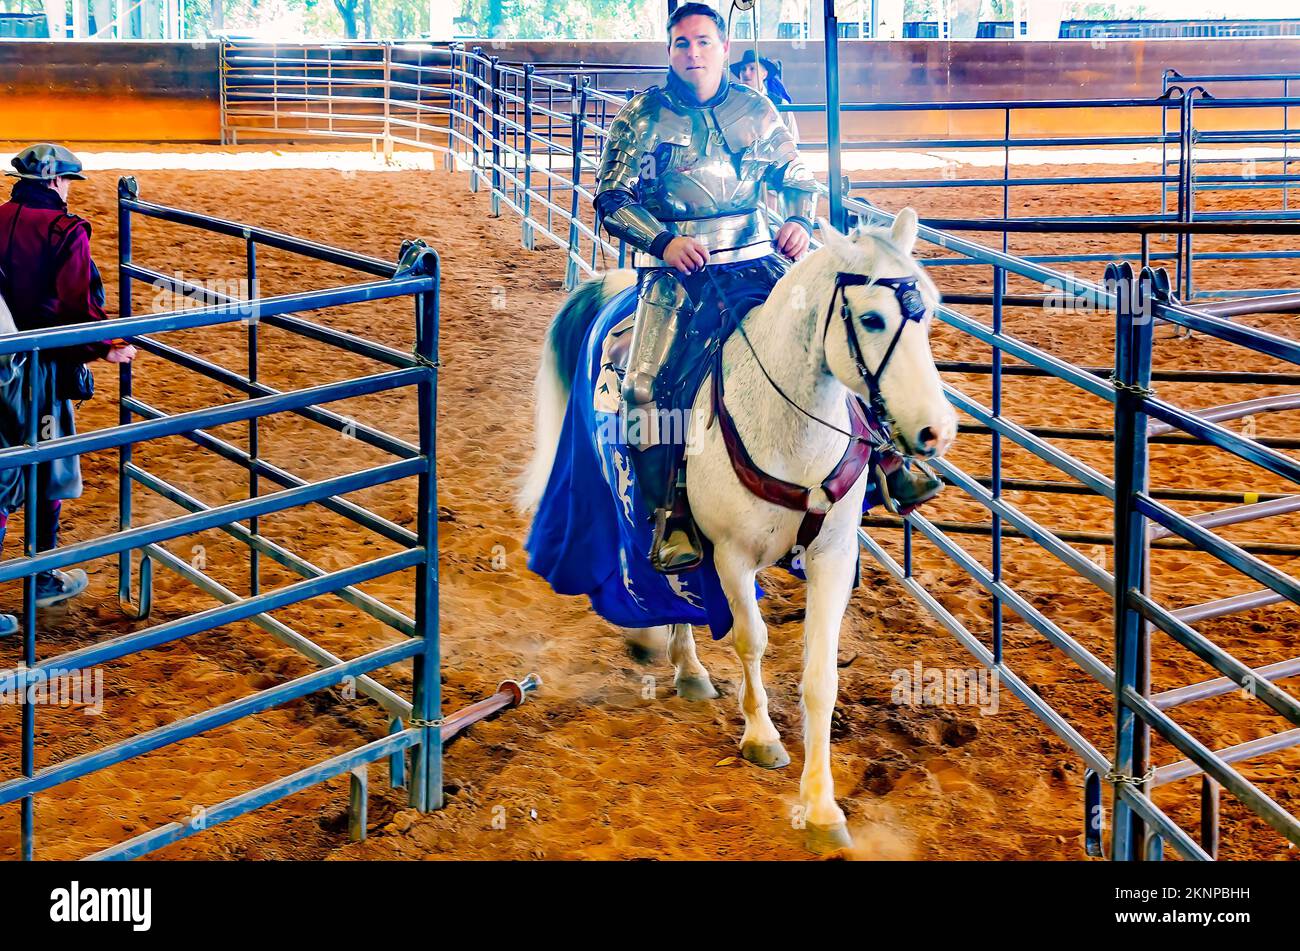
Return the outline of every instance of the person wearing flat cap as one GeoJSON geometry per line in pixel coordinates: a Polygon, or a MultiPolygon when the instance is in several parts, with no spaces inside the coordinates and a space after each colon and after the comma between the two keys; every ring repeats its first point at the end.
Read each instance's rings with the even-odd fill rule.
{"type": "MultiPolygon", "coordinates": [[[[9,201],[0,206],[0,294],[12,318],[13,327],[20,332],[107,319],[103,283],[90,254],[90,223],[68,212],[67,201],[71,183],[85,178],[81,161],[71,151],[59,145],[39,144],[23,150],[11,160],[12,170],[5,174],[16,178],[9,201]]],[[[88,398],[94,386],[85,362],[97,359],[126,364],[137,354],[134,347],[123,341],[107,341],[41,352],[36,376],[31,382],[36,404],[28,405],[21,373],[9,373],[9,382],[0,387],[0,446],[22,445],[26,440],[26,423],[30,410],[41,414],[40,439],[44,441],[75,433],[73,402],[88,398]]],[[[79,460],[75,455],[38,464],[37,550],[56,548],[62,501],[80,496],[83,488],[79,460]]],[[[36,576],[36,606],[43,608],[64,602],[85,590],[89,581],[83,569],[48,570],[36,576]]],[[[0,471],[0,542],[2,546],[9,515],[25,506],[22,469],[0,471]]],[[[0,636],[16,631],[18,622],[12,615],[0,614],[0,636]]],[[[7,358],[9,371],[24,357],[7,358]]]]}
{"type": "Polygon", "coordinates": [[[777,109],[782,120],[796,144],[799,140],[794,112],[780,112],[780,106],[793,101],[782,81],[782,62],[758,55],[752,47],[745,51],[740,61],[730,65],[730,71],[741,83],[767,95],[777,109]]]}

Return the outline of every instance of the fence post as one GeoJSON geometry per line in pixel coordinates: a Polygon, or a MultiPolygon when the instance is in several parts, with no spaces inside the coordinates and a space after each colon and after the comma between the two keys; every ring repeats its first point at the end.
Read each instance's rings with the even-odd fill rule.
{"type": "Polygon", "coordinates": [[[434,277],[434,289],[419,295],[416,302],[417,324],[416,356],[429,373],[418,385],[419,447],[427,466],[419,473],[418,500],[418,539],[426,557],[416,567],[415,635],[424,641],[422,651],[413,657],[412,727],[421,730],[420,742],[414,749],[409,793],[411,805],[424,813],[443,806],[441,716],[436,437],[436,417],[438,377],[439,297],[440,266],[436,252],[429,248],[415,271],[434,277]]]}
{"type": "MultiPolygon", "coordinates": [[[[570,206],[570,223],[568,241],[568,257],[564,282],[564,288],[571,291],[576,287],[578,280],[578,256],[579,241],[578,218],[580,211],[579,198],[579,187],[581,179],[581,160],[583,144],[587,81],[585,77],[580,81],[576,73],[571,76],[570,90],[572,170],[572,182],[570,206]]],[[[598,227],[596,233],[599,242],[598,227]]]]}
{"type": "MultiPolygon", "coordinates": [[[[246,259],[248,312],[246,316],[247,322],[247,367],[250,384],[259,381],[259,298],[256,243],[250,233],[246,240],[246,259]]],[[[258,417],[248,419],[249,487],[249,499],[259,496],[260,490],[257,464],[260,458],[260,430],[258,417]]],[[[255,545],[250,545],[250,596],[257,596],[260,592],[260,553],[255,545]]],[[[251,535],[255,537],[260,534],[259,519],[255,516],[249,519],[248,528],[251,535]]]]}
{"type": "MultiPolygon", "coordinates": [[[[1197,136],[1194,123],[1195,94],[1199,92],[1203,98],[1213,98],[1203,86],[1195,86],[1188,90],[1184,103],[1188,157],[1187,162],[1187,202],[1184,220],[1189,223],[1194,220],[1195,206],[1195,160],[1194,153],[1197,136]]],[[[1180,298],[1185,301],[1192,301],[1194,292],[1194,237],[1190,232],[1185,235],[1186,264],[1180,298]]]]}
{"type": "MultiPolygon", "coordinates": [[[[37,554],[39,493],[38,465],[34,462],[23,467],[24,491],[24,556],[29,560],[37,554]]],[[[36,409],[40,404],[36,382],[41,373],[41,351],[34,349],[27,352],[24,391],[29,409],[26,422],[26,444],[33,449],[39,444],[42,420],[36,409]]],[[[23,668],[36,666],[37,593],[35,572],[23,578],[23,668]]],[[[21,768],[23,777],[29,779],[35,775],[36,703],[24,702],[21,707],[21,731],[22,735],[21,768]]],[[[29,794],[21,799],[20,816],[23,861],[32,861],[34,857],[34,796],[29,794]]],[[[28,681],[21,681],[25,698],[28,681]]],[[[52,362],[45,373],[53,372],[54,366],[52,362]]]]}
{"type": "MultiPolygon", "coordinates": [[[[138,197],[138,184],[134,177],[119,177],[118,188],[119,281],[119,318],[131,318],[133,311],[132,280],[126,269],[132,262],[132,218],[130,209],[123,206],[123,202],[138,197]]],[[[132,460],[132,444],[128,443],[119,448],[118,472],[119,486],[119,531],[130,528],[132,520],[132,495],[133,481],[127,472],[132,460]]],[[[119,425],[129,425],[132,421],[132,413],[128,406],[132,393],[132,363],[119,363],[119,425]]],[[[119,603],[129,603],[133,571],[131,550],[118,554],[119,577],[118,582],[119,603]]]]}
{"type": "Polygon", "coordinates": [[[384,156],[386,161],[391,161],[393,153],[393,145],[391,127],[391,64],[392,42],[386,42],[382,44],[384,77],[383,82],[384,112],[384,156]]]}
{"type": "Polygon", "coordinates": [[[1105,281],[1116,297],[1115,383],[1116,387],[1114,480],[1115,484],[1114,537],[1115,753],[1110,780],[1115,788],[1111,856],[1112,860],[1140,860],[1144,852],[1144,824],[1120,795],[1122,787],[1145,796],[1148,786],[1148,729],[1123,700],[1124,691],[1132,690],[1143,696],[1149,695],[1149,627],[1142,615],[1130,605],[1129,592],[1148,590],[1148,543],[1145,517],[1136,509],[1136,496],[1149,490],[1147,415],[1142,409],[1142,400],[1149,392],[1151,377],[1153,310],[1151,269],[1145,267],[1135,282],[1130,264],[1108,266],[1105,281]]]}
{"type": "Polygon", "coordinates": [[[521,236],[523,249],[534,250],[534,237],[530,220],[532,183],[533,103],[534,90],[533,85],[534,64],[530,63],[524,65],[523,94],[524,157],[521,236]]]}
{"type": "Polygon", "coordinates": [[[481,111],[479,74],[482,48],[477,46],[472,50],[473,62],[473,74],[472,79],[468,68],[465,72],[465,81],[472,89],[472,104],[469,108],[470,152],[470,190],[476,193],[479,189],[479,172],[482,155],[480,140],[481,111]]]}
{"type": "Polygon", "coordinates": [[[226,53],[227,41],[221,41],[218,46],[219,64],[219,103],[221,132],[220,137],[220,144],[224,146],[230,144],[228,136],[229,122],[227,71],[226,53]]]}
{"type": "Polygon", "coordinates": [[[501,112],[500,91],[501,73],[499,65],[500,57],[490,57],[490,96],[489,100],[491,112],[491,190],[490,213],[492,217],[500,217],[501,193],[501,155],[500,151],[501,131],[501,112]]]}
{"type": "MultiPolygon", "coordinates": [[[[1198,87],[1193,87],[1184,91],[1180,104],[1180,148],[1178,221],[1191,223],[1194,213],[1194,160],[1193,97],[1198,87]]],[[[1192,237],[1190,233],[1179,233],[1176,238],[1176,272],[1175,287],[1180,289],[1184,300],[1190,300],[1192,260],[1192,237]]]]}

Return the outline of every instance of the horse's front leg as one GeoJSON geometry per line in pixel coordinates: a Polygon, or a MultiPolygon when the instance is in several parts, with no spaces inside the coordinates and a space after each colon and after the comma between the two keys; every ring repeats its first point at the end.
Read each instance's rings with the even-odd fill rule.
{"type": "Polygon", "coordinates": [[[800,789],[800,802],[804,812],[806,843],[811,851],[822,853],[852,845],[843,812],[835,801],[831,763],[830,732],[833,711],[838,691],[837,654],[840,628],[853,584],[858,556],[856,539],[851,529],[839,537],[823,538],[810,547],[806,561],[807,589],[804,666],[801,688],[801,702],[804,718],[804,764],[800,789]]]}
{"type": "Polygon", "coordinates": [[[733,634],[734,646],[742,667],[742,681],[739,698],[745,726],[740,749],[744,758],[764,768],[779,768],[789,764],[790,758],[768,713],[768,699],[762,680],[761,663],[767,644],[767,630],[758,607],[754,592],[756,566],[742,555],[719,546],[715,550],[715,566],[734,618],[733,634]]]}

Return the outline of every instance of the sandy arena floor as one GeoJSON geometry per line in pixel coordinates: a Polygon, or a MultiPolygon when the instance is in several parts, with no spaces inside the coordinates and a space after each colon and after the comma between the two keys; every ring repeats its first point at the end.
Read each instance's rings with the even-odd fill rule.
{"type": "MultiPolygon", "coordinates": [[[[163,850],[162,857],[272,859],[463,858],[808,858],[789,822],[801,765],[798,698],[803,598],[800,586],[773,574],[763,609],[772,631],[765,671],[775,719],[795,762],[771,773],[738,759],[737,665],[729,643],[699,635],[700,654],[724,698],[695,706],[675,698],[668,664],[638,665],[617,631],[591,614],[582,600],[559,598],[525,568],[525,521],[510,508],[514,480],[531,450],[531,380],[545,325],[563,299],[561,251],[521,252],[517,220],[488,218],[486,197],[469,193],[464,178],[437,171],[269,170],[250,172],[140,170],[141,196],[391,258],[403,237],[429,237],[444,261],[439,450],[445,710],[489,694],[499,680],[537,670],[546,684],[534,701],[466,735],[447,752],[448,807],[422,817],[372,768],[369,840],[346,843],[346,781],[337,780],[163,850]]],[[[840,702],[833,739],[837,792],[866,859],[1076,859],[1082,857],[1082,769],[1075,755],[1007,692],[988,717],[973,706],[899,706],[889,700],[895,669],[973,667],[970,657],[868,558],[842,632],[840,702]]],[[[383,734],[387,722],[375,704],[328,691],[59,787],[37,798],[38,858],[82,856],[383,734]]],[[[38,712],[39,763],[44,766],[311,671],[312,665],[249,624],[164,646],[106,668],[103,714],[47,707],[38,712]]],[[[1006,542],[1006,577],[1036,606],[1105,660],[1110,659],[1109,604],[1100,593],[1024,541],[1006,542]]],[[[1008,611],[1005,640],[1010,664],[1104,751],[1110,747],[1111,698],[1008,611]]],[[[387,461],[383,454],[290,415],[262,422],[262,452],[273,463],[313,480],[387,461]]],[[[263,534],[330,568],[381,556],[392,547],[319,507],[263,519],[263,534]]],[[[228,281],[243,276],[241,243],[138,220],[137,261],[200,279],[228,281]]],[[[123,618],[115,602],[116,565],[92,563],[90,594],[41,620],[41,657],[144,626],[123,618]]],[[[174,437],[136,450],[136,461],[212,505],[246,497],[243,471],[174,437]]],[[[377,371],[379,365],[263,327],[263,380],[287,389],[377,371]]],[[[1110,363],[1111,316],[1009,311],[1009,331],[1082,365],[1110,363]]],[[[1152,484],[1248,492],[1286,489],[1218,452],[1179,446],[1153,447],[1152,484]]],[[[1109,428],[1108,406],[1054,381],[1014,376],[1007,383],[1008,411],[1024,425],[1109,428]]],[[[1277,606],[1199,626],[1245,662],[1259,664],[1300,654],[1296,608],[1277,606]]],[[[322,598],[275,615],[346,658],[395,641],[398,636],[335,598],[322,598]]],[[[1156,552],[1153,590],[1166,605],[1184,606],[1251,589],[1254,584],[1191,552],[1156,552]]],[[[1180,708],[1175,716],[1214,749],[1285,728],[1258,704],[1233,695],[1180,708]]],[[[135,366],[136,395],[171,412],[240,399],[239,395],[146,355],[135,366]]],[[[65,539],[86,539],[116,526],[116,453],[85,456],[86,497],[66,507],[65,539]]],[[[1015,198],[1017,213],[1154,209],[1155,192],[1112,187],[1028,190],[1015,198]]],[[[917,573],[954,614],[987,638],[991,600],[938,553],[920,542],[917,573]]],[[[73,208],[95,223],[95,251],[116,303],[115,173],[102,172],[74,191],[73,208]]],[[[1201,337],[1180,341],[1158,328],[1158,367],[1279,370],[1272,362],[1201,337]]],[[[415,337],[406,302],[324,311],[316,320],[406,349],[415,337]]],[[[1296,858],[1295,850],[1225,794],[1223,857],[1296,858]]],[[[1007,494],[1051,528],[1107,532],[1110,510],[1088,497],[1007,494]]],[[[247,551],[221,532],[168,545],[238,592],[247,591],[247,551]]],[[[266,250],[259,255],[263,295],[353,281],[338,269],[266,250]]],[[[335,405],[338,411],[413,441],[417,426],[413,397],[388,394],[335,405]]],[[[911,200],[925,214],[999,214],[1001,192],[920,193],[901,190],[878,196],[890,208],[911,200]]],[[[1300,809],[1299,751],[1247,763],[1244,772],[1292,813],[1300,809]]],[[[1206,265],[1203,287],[1300,286],[1294,265],[1206,265]]],[[[243,372],[242,327],[168,335],[167,341],[243,372]]],[[[1152,663],[1157,690],[1211,678],[1211,669],[1155,634],[1152,663]]],[[[1161,395],[1191,409],[1285,391],[1286,387],[1163,384],[1161,395]]],[[[203,593],[159,569],[154,622],[214,606],[203,593]]],[[[410,481],[353,496],[395,522],[414,527],[416,486],[410,481]]],[[[1136,251],[1136,241],[1101,236],[1055,240],[1012,238],[1012,250],[1136,251]]],[[[114,370],[96,365],[99,395],[78,414],[83,431],[116,423],[114,370]]],[[[1298,519],[1289,517],[1224,530],[1235,541],[1295,541],[1298,519]]],[[[0,779],[18,775],[18,710],[0,706],[0,779]]],[[[1197,780],[1162,788],[1156,799],[1194,829],[1197,780]]],[[[939,359],[987,360],[988,350],[941,326],[934,344],[939,359]]],[[[933,519],[984,521],[984,509],[951,491],[927,510],[933,519]]],[[[969,472],[988,473],[986,439],[965,435],[951,457],[969,472]]],[[[362,587],[411,612],[410,574],[362,587]]],[[[1053,479],[1047,464],[1008,446],[1006,473],[1053,479]]],[[[136,488],[137,524],[178,515],[177,508],[136,488]]],[[[0,857],[17,857],[18,807],[0,807],[0,857]]],[[[937,275],[945,292],[987,287],[987,268],[937,275]]],[[[1258,207],[1276,197],[1236,191],[1207,199],[1203,207],[1258,207]]],[[[1259,435],[1300,436],[1300,420],[1260,415],[1259,435]]],[[[1108,444],[1074,442],[1071,451],[1107,472],[1108,444]]],[[[1263,317],[1248,322],[1296,338],[1296,317],[1263,317]]],[[[18,663],[20,640],[0,641],[0,669],[18,663]]],[[[969,393],[987,403],[987,380],[951,377],[969,393]]],[[[266,588],[297,579],[263,559],[266,588]]],[[[408,696],[408,669],[378,678],[408,696]]],[[[987,540],[958,536],[971,553],[987,559],[987,540]]],[[[246,425],[216,431],[242,447],[246,425]]],[[[18,586],[6,585],[0,603],[20,604],[18,586]]],[[[1081,275],[1099,277],[1101,264],[1075,266],[1081,275]]],[[[137,314],[156,303],[137,290],[137,314]]],[[[899,532],[879,534],[897,555],[899,532]]],[[[1268,558],[1294,575],[1296,559],[1268,558]]],[[[1156,762],[1179,758],[1159,743],[1156,762]]],[[[1109,548],[1082,549],[1105,562],[1109,548]]]]}

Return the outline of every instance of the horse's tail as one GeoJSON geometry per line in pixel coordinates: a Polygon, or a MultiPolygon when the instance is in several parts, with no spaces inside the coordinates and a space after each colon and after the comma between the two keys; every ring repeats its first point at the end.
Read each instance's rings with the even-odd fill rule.
{"type": "Polygon", "coordinates": [[[571,294],[552,321],[547,334],[535,383],[535,451],[521,481],[516,503],[521,512],[531,511],[541,499],[549,479],[560,437],[574,374],[589,331],[603,305],[635,282],[635,271],[617,270],[583,283],[571,294]]]}

